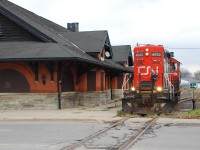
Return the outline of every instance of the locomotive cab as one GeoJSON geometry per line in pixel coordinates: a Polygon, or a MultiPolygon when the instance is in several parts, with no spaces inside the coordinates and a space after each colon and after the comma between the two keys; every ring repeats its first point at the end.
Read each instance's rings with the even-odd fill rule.
{"type": "Polygon", "coordinates": [[[170,61],[171,71],[171,81],[174,88],[174,103],[176,104],[180,99],[180,88],[181,78],[180,65],[181,63],[175,59],[173,58],[172,57],[170,61]]]}

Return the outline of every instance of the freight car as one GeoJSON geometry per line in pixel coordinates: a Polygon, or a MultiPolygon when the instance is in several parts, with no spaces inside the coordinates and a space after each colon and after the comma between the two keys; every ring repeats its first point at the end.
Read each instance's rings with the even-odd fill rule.
{"type": "Polygon", "coordinates": [[[175,105],[179,101],[180,97],[180,62],[174,58],[174,53],[167,50],[161,45],[153,45],[147,44],[149,45],[138,45],[135,47],[133,52],[134,56],[134,72],[132,80],[132,85],[130,90],[123,93],[122,104],[122,108],[124,111],[129,113],[134,112],[140,114],[147,114],[156,111],[161,112],[161,103],[165,104],[167,103],[171,105],[175,105]]]}

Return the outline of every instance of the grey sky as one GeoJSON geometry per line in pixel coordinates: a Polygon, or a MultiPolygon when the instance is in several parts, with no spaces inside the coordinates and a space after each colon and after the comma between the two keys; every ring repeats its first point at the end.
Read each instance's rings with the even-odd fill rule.
{"type": "Polygon", "coordinates": [[[199,54],[200,50],[200,0],[9,0],[35,13],[61,25],[66,27],[68,22],[79,22],[80,31],[108,30],[109,35],[112,45],[123,45],[128,44],[132,46],[132,49],[137,43],[148,44],[162,44],[170,50],[175,52],[175,57],[183,63],[182,67],[186,68],[193,72],[193,71],[200,70],[200,56],[199,54]],[[189,48],[187,49],[169,49],[171,48],[189,48]],[[192,48],[199,48],[199,49],[190,49],[192,48]]]}

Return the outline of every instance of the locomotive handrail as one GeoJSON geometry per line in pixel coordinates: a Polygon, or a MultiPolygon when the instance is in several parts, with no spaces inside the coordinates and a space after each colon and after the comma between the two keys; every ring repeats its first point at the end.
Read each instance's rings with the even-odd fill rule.
{"type": "Polygon", "coordinates": [[[173,99],[174,95],[174,87],[172,83],[171,82],[171,74],[173,73],[164,73],[164,76],[166,80],[167,81],[165,85],[167,85],[165,86],[169,88],[170,95],[170,99],[173,99]],[[169,76],[170,74],[170,78],[169,76]]]}
{"type": "Polygon", "coordinates": [[[133,75],[127,74],[126,73],[123,81],[122,90],[122,98],[124,98],[124,91],[127,89],[124,89],[125,86],[132,76],[133,75]],[[125,81],[127,75],[130,75],[128,79],[125,81]]]}

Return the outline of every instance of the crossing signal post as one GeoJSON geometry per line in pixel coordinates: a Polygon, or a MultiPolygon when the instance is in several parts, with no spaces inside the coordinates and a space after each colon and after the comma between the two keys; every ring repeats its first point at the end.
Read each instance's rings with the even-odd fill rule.
{"type": "Polygon", "coordinates": [[[190,88],[195,88],[196,90],[197,86],[197,83],[190,83],[190,88]]]}
{"type": "Polygon", "coordinates": [[[194,98],[194,89],[198,88],[197,87],[197,83],[190,83],[190,88],[192,88],[193,92],[192,100],[193,106],[193,111],[195,108],[195,102],[196,102],[194,98]]]}

